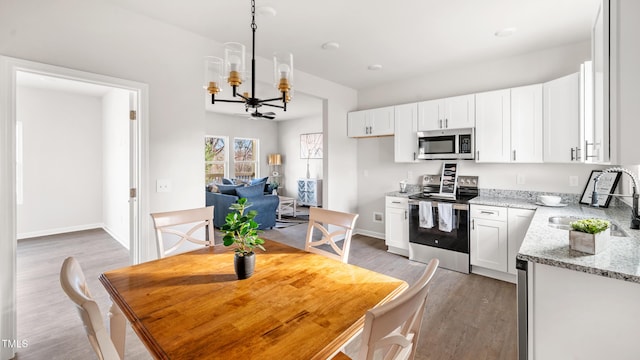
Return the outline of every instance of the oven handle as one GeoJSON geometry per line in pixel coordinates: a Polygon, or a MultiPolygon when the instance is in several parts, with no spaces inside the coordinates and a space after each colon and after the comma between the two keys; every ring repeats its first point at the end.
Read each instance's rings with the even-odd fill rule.
{"type": "MultiPolygon", "coordinates": [[[[469,211],[469,205],[467,204],[452,203],[453,209],[454,210],[458,210],[469,211]]],[[[409,199],[409,205],[419,205],[420,200],[411,199],[410,201],[409,199]]],[[[434,207],[434,208],[438,206],[438,202],[436,201],[431,201],[432,207],[434,207]]],[[[426,200],[424,201],[428,201],[430,200],[426,200]]],[[[444,202],[442,203],[446,203],[448,202],[444,202]]]]}

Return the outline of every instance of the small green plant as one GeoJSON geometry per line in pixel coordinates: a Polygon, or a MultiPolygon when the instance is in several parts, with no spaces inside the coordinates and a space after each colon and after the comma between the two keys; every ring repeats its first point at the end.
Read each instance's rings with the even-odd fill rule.
{"type": "Polygon", "coordinates": [[[573,230],[586,233],[592,234],[596,234],[606,230],[610,226],[610,222],[606,220],[600,219],[596,219],[593,218],[589,219],[583,219],[571,222],[570,224],[573,230]]]}
{"type": "Polygon", "coordinates": [[[220,228],[224,233],[223,242],[225,246],[231,246],[236,244],[235,253],[244,256],[252,253],[254,248],[258,248],[266,252],[263,246],[264,240],[258,237],[259,232],[258,228],[259,224],[253,221],[258,212],[254,210],[248,211],[245,215],[245,212],[252,204],[248,202],[246,198],[241,198],[229,207],[232,211],[225,217],[225,224],[220,228]]]}

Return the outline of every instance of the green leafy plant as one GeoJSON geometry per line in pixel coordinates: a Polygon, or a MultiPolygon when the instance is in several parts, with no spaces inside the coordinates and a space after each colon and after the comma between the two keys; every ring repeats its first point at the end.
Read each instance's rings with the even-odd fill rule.
{"type": "Polygon", "coordinates": [[[231,246],[236,244],[235,253],[244,256],[250,254],[256,247],[266,252],[263,246],[264,240],[259,237],[258,223],[253,220],[257,214],[256,210],[248,211],[245,215],[245,212],[252,204],[248,202],[246,198],[241,198],[229,207],[233,212],[228,213],[225,219],[225,224],[220,228],[224,233],[223,242],[225,246],[231,246]]]}
{"type": "Polygon", "coordinates": [[[592,234],[596,234],[606,230],[610,226],[610,222],[606,220],[600,219],[591,218],[589,219],[583,219],[571,222],[570,224],[573,230],[586,233],[592,234]]]}

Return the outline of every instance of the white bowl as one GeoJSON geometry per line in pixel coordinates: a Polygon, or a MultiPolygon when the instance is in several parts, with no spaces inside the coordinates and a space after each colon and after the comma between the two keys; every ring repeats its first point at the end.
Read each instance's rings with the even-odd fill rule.
{"type": "Polygon", "coordinates": [[[562,198],[558,196],[542,195],[544,196],[539,196],[539,199],[543,204],[552,206],[553,205],[557,205],[560,203],[561,199],[562,198]]]}

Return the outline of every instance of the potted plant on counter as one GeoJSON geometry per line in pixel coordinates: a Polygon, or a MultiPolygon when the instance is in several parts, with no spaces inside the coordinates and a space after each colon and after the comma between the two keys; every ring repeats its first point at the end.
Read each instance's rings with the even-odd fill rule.
{"type": "Polygon", "coordinates": [[[248,202],[246,198],[240,198],[238,201],[230,206],[231,212],[225,217],[225,224],[220,228],[224,233],[223,242],[225,246],[230,246],[235,245],[234,269],[239,280],[249,278],[253,274],[255,267],[255,258],[254,247],[266,251],[263,246],[264,240],[259,237],[258,223],[254,221],[257,211],[253,210],[244,213],[252,204],[248,202]]]}
{"type": "Polygon", "coordinates": [[[606,249],[610,236],[610,222],[606,220],[591,218],[589,219],[583,219],[571,222],[570,239],[570,249],[576,250],[590,254],[596,254],[606,249]]]}

